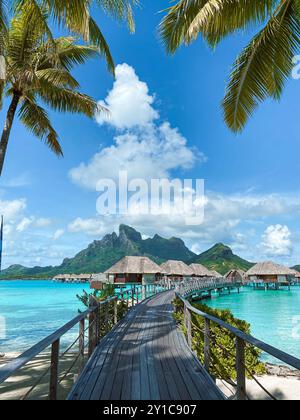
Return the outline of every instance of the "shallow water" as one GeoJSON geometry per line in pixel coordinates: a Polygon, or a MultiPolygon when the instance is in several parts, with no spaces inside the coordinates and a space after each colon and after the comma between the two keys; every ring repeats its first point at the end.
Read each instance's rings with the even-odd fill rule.
{"type": "MultiPolygon", "coordinates": [[[[225,294],[220,297],[215,294],[211,300],[206,300],[205,303],[210,306],[219,309],[230,309],[236,317],[244,320],[251,324],[251,332],[255,337],[264,341],[296,357],[300,358],[300,287],[295,287],[290,291],[286,290],[272,291],[274,290],[264,291],[263,290],[255,291],[250,288],[244,288],[240,294],[234,292],[230,295],[225,294]]],[[[272,358],[263,355],[263,359],[273,362],[280,363],[272,358]]]]}
{"type": "MultiPolygon", "coordinates": [[[[21,352],[27,349],[58,329],[77,315],[79,309],[84,309],[76,297],[77,294],[82,294],[83,289],[89,290],[89,285],[85,284],[62,284],[49,281],[0,281],[0,353],[17,352],[21,352]],[[7,327],[3,330],[3,324],[7,327]]],[[[65,338],[66,343],[69,343],[75,335],[75,331],[65,338]]]]}

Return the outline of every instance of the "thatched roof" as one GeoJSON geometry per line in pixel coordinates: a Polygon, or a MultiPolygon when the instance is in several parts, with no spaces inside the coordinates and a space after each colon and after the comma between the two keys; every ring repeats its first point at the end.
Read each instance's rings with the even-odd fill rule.
{"type": "Polygon", "coordinates": [[[213,273],[204,266],[200,264],[190,264],[189,268],[190,267],[193,271],[193,273],[195,276],[202,277],[214,277],[213,273]]]}
{"type": "Polygon", "coordinates": [[[244,280],[245,274],[246,274],[245,271],[236,269],[232,269],[234,270],[230,270],[224,277],[227,279],[232,280],[238,280],[240,281],[244,280]]]}
{"type": "Polygon", "coordinates": [[[285,266],[277,264],[271,261],[266,261],[268,262],[262,262],[257,264],[249,270],[246,274],[248,276],[269,276],[273,275],[278,276],[282,275],[283,276],[288,276],[286,275],[294,276],[295,274],[294,270],[291,269],[285,266]]]}
{"type": "Polygon", "coordinates": [[[161,271],[162,269],[167,275],[180,277],[191,276],[193,275],[193,271],[188,265],[181,261],[174,260],[170,260],[160,265],[162,266],[161,267],[161,271]]]}
{"type": "Polygon", "coordinates": [[[292,270],[295,271],[295,276],[296,278],[300,278],[300,273],[296,270],[292,270]]]}
{"type": "Polygon", "coordinates": [[[219,278],[224,277],[222,275],[215,270],[211,270],[211,272],[213,275],[213,277],[219,278]]]}
{"type": "Polygon", "coordinates": [[[122,259],[105,272],[105,274],[159,274],[163,274],[161,267],[154,262],[148,257],[135,257],[127,256],[122,259]]]}

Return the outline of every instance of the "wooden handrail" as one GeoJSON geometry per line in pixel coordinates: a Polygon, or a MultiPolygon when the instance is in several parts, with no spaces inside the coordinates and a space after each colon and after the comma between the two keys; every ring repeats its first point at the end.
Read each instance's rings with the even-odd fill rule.
{"type": "MultiPolygon", "coordinates": [[[[84,350],[84,342],[85,320],[89,317],[89,324],[88,328],[90,333],[89,342],[93,342],[90,348],[91,353],[100,340],[100,319],[99,308],[112,302],[116,302],[119,300],[127,300],[130,292],[134,299],[134,294],[139,292],[136,288],[119,291],[116,296],[110,297],[102,301],[98,301],[91,299],[92,304],[85,312],[81,313],[62,327],[26,351],[21,355],[7,364],[0,368],[0,385],[6,381],[10,377],[48,348],[51,347],[50,381],[49,398],[53,400],[57,399],[58,371],[60,339],[79,323],[79,335],[78,339],[79,344],[80,370],[83,368],[84,350]]],[[[117,304],[115,304],[113,310],[113,324],[117,324],[117,304]]],[[[146,299],[146,293],[142,292],[142,300],[146,299]]],[[[156,287],[153,294],[157,293],[156,287]]],[[[133,298],[133,307],[135,303],[133,298]]],[[[139,302],[137,297],[136,303],[139,302]]]]}
{"type": "Polygon", "coordinates": [[[17,358],[11,361],[11,362],[0,368],[0,384],[7,380],[10,376],[20,369],[28,363],[35,357],[44,351],[44,350],[52,345],[81,321],[87,318],[87,316],[95,310],[95,308],[90,308],[90,309],[82,313],[59,329],[32,347],[17,358]]]}
{"type": "Polygon", "coordinates": [[[268,344],[254,337],[243,332],[221,320],[213,316],[203,312],[199,310],[194,307],[185,299],[180,295],[176,293],[177,297],[182,301],[187,309],[192,312],[199,316],[216,324],[232,333],[234,336],[272,356],[290,366],[300,371],[300,359],[299,359],[268,344]]]}

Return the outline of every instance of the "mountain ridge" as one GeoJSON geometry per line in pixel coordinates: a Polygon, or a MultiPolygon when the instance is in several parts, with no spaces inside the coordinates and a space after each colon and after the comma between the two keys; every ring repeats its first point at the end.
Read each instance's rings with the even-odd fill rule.
{"type": "Polygon", "coordinates": [[[234,268],[248,270],[253,264],[241,258],[233,253],[230,247],[220,243],[215,245],[208,250],[198,255],[189,250],[182,239],[174,237],[167,239],[157,234],[151,238],[143,239],[142,234],[133,228],[123,224],[119,226],[119,235],[115,232],[106,235],[100,240],[95,240],[89,244],[87,248],[79,252],[72,258],[65,258],[60,266],[56,266],[40,267],[38,266],[30,268],[15,264],[0,272],[0,279],[19,279],[52,278],[56,275],[61,274],[74,274],[103,272],[123,257],[127,255],[132,256],[148,256],[159,264],[170,259],[177,260],[181,260],[187,263],[200,263],[223,274],[229,270],[234,268]]]}

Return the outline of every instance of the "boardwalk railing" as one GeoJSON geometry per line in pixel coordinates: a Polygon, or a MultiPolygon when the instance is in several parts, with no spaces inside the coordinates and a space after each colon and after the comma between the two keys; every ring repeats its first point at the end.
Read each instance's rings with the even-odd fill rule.
{"type": "MultiPolygon", "coordinates": [[[[48,381],[48,400],[58,400],[58,394],[59,386],[76,368],[76,375],[80,374],[84,367],[86,362],[90,357],[101,340],[126,314],[131,308],[147,298],[163,291],[169,287],[166,281],[158,284],[145,285],[134,287],[130,289],[118,291],[117,295],[102,301],[90,296],[89,308],[85,312],[81,313],[61,328],[25,352],[20,356],[4,366],[0,368],[0,387],[11,377],[47,350],[50,349],[50,364],[34,383],[33,382],[20,398],[22,400],[27,400],[42,382],[48,381]],[[78,336],[67,348],[61,351],[61,345],[62,339],[76,327],[78,327],[78,336]],[[59,366],[62,358],[72,352],[74,358],[64,372],[60,372],[59,366]]],[[[0,388],[0,397],[5,390],[0,388]]]]}
{"type": "MultiPolygon", "coordinates": [[[[300,360],[272,346],[245,333],[217,318],[201,311],[192,306],[191,303],[178,293],[175,294],[180,299],[184,306],[184,322],[187,333],[187,340],[191,349],[193,349],[193,335],[195,326],[192,319],[192,314],[199,315],[204,321],[204,329],[202,333],[204,336],[204,366],[207,372],[211,374],[212,361],[211,354],[212,345],[218,345],[212,340],[211,333],[212,324],[216,324],[224,330],[232,334],[235,339],[236,345],[236,350],[235,354],[228,354],[228,356],[234,356],[236,361],[236,366],[237,380],[235,384],[232,380],[229,384],[234,387],[235,391],[232,399],[243,400],[251,399],[247,393],[246,382],[247,375],[252,378],[255,382],[270,399],[274,400],[278,399],[267,390],[248,368],[246,364],[246,346],[250,345],[273,357],[296,370],[300,370],[300,360]]],[[[226,353],[226,349],[222,346],[221,350],[226,353]]]]}
{"type": "Polygon", "coordinates": [[[191,278],[183,280],[182,282],[176,285],[176,289],[179,294],[184,297],[192,296],[190,295],[197,293],[210,292],[216,290],[228,289],[229,290],[236,288],[239,290],[243,285],[242,283],[234,282],[225,278],[191,278]]]}

